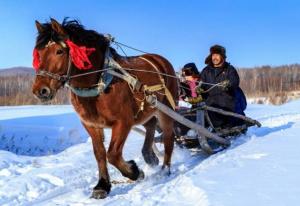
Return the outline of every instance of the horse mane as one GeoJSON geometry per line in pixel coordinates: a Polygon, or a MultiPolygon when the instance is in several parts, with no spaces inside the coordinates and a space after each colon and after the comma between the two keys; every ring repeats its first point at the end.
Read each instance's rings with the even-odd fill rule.
{"type": "MultiPolygon", "coordinates": [[[[67,38],[68,38],[75,43],[79,45],[84,45],[90,47],[95,47],[95,45],[97,45],[102,48],[107,46],[108,42],[103,34],[101,34],[93,30],[86,30],[82,24],[77,20],[69,20],[68,18],[64,18],[63,22],[61,24],[64,30],[67,34],[67,38]]],[[[58,34],[52,29],[50,21],[45,23],[41,25],[43,25],[43,32],[39,33],[36,39],[36,48],[39,49],[43,48],[49,41],[56,41],[54,42],[64,41],[66,38],[66,36],[62,36],[58,34]]]]}

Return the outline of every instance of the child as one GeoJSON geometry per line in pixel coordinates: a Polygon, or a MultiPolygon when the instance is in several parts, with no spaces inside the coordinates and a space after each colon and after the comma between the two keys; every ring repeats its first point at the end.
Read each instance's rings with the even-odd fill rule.
{"type": "MultiPolygon", "coordinates": [[[[200,80],[200,74],[195,64],[193,63],[189,63],[185,65],[184,66],[182,70],[182,76],[184,80],[184,83],[189,87],[189,91],[190,92],[185,95],[184,100],[192,104],[192,108],[199,107],[201,102],[202,102],[202,96],[197,94],[197,89],[198,83],[200,80]]],[[[197,110],[196,115],[196,123],[200,125],[204,126],[204,114],[202,110],[197,110]]],[[[193,130],[190,130],[187,135],[190,136],[196,136],[197,132],[193,130]],[[193,133],[193,135],[189,135],[189,133],[193,133]]]]}
{"type": "Polygon", "coordinates": [[[183,97],[182,98],[193,105],[198,103],[198,102],[202,101],[201,95],[198,95],[196,91],[197,86],[200,79],[200,74],[195,64],[193,63],[189,63],[185,65],[184,66],[182,70],[182,76],[184,80],[183,86],[187,87],[189,88],[185,88],[185,92],[186,91],[183,97]]]}

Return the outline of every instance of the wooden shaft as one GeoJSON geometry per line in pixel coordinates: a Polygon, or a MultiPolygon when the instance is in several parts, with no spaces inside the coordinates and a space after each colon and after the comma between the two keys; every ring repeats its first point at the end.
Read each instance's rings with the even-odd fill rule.
{"type": "Polygon", "coordinates": [[[192,129],[195,129],[200,134],[208,138],[210,138],[217,142],[221,144],[227,145],[231,145],[229,141],[210,132],[208,130],[201,126],[185,118],[181,115],[177,113],[173,110],[171,109],[167,106],[158,101],[155,96],[149,95],[146,97],[146,101],[150,104],[152,105],[159,110],[178,122],[192,129]]]}
{"type": "Polygon", "coordinates": [[[211,107],[206,105],[202,107],[204,108],[203,109],[210,111],[219,113],[225,115],[235,117],[251,123],[254,125],[258,125],[256,126],[261,127],[261,123],[256,120],[254,120],[248,117],[242,115],[227,111],[217,108],[211,107]]]}
{"type": "Polygon", "coordinates": [[[250,118],[243,115],[242,115],[235,113],[227,111],[217,108],[216,108],[209,106],[206,105],[199,107],[187,110],[188,111],[184,111],[183,115],[186,114],[196,111],[200,109],[214,112],[228,116],[230,116],[238,118],[250,123],[253,125],[258,125],[256,126],[261,127],[261,123],[256,120],[250,118]]]}

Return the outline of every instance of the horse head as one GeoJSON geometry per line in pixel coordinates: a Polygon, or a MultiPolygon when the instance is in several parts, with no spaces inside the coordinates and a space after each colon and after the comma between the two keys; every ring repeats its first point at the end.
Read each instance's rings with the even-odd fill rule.
{"type": "Polygon", "coordinates": [[[43,24],[36,21],[36,26],[38,34],[35,47],[33,53],[33,66],[36,71],[36,77],[32,89],[34,95],[42,101],[48,101],[52,99],[60,88],[66,84],[72,82],[77,87],[86,87],[93,83],[96,83],[100,75],[90,75],[79,80],[75,80],[71,79],[71,75],[81,74],[87,71],[98,69],[103,65],[104,53],[108,45],[106,38],[102,35],[92,30],[85,30],[84,27],[74,20],[70,21],[64,20],[62,24],[51,18],[51,21],[43,24]]]}

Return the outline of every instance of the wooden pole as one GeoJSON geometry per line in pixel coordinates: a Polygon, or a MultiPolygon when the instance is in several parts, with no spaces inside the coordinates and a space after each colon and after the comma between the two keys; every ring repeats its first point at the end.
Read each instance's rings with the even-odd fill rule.
{"type": "Polygon", "coordinates": [[[172,109],[158,101],[156,97],[151,95],[149,95],[146,97],[146,101],[150,104],[152,105],[159,110],[178,122],[188,127],[197,131],[197,132],[205,137],[210,138],[218,143],[226,145],[230,145],[230,143],[229,141],[210,132],[208,130],[201,126],[187,119],[181,115],[174,111],[172,109]]]}
{"type": "Polygon", "coordinates": [[[247,122],[252,124],[253,125],[258,125],[256,126],[261,127],[261,123],[256,120],[250,118],[243,115],[242,115],[235,113],[227,111],[217,108],[216,108],[209,106],[206,105],[199,107],[187,110],[188,111],[184,111],[183,115],[192,112],[196,111],[200,109],[214,112],[228,116],[230,116],[238,118],[243,120],[247,122]]]}
{"type": "Polygon", "coordinates": [[[261,127],[261,123],[256,120],[250,118],[242,115],[227,111],[217,108],[211,107],[206,105],[202,107],[204,108],[202,109],[205,109],[209,111],[215,112],[225,115],[235,117],[241,119],[245,121],[253,124],[254,125],[258,125],[256,126],[261,127]]]}

